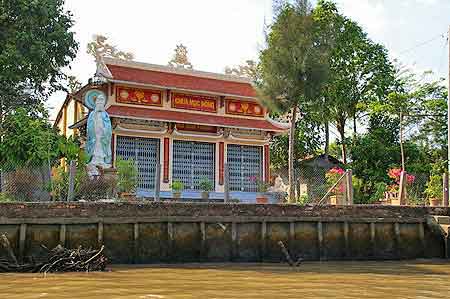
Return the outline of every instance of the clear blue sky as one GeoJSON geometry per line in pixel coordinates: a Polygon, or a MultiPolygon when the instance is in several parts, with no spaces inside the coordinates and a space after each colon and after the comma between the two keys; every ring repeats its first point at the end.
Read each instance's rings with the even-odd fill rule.
{"type": "MultiPolygon", "coordinates": [[[[182,42],[188,47],[190,59],[195,69],[222,73],[226,65],[237,65],[248,59],[256,59],[264,41],[264,26],[272,20],[271,0],[148,0],[144,1],[134,0],[121,1],[115,0],[67,0],[66,7],[74,14],[76,38],[80,43],[80,51],[68,73],[77,76],[84,84],[95,71],[94,59],[86,54],[86,45],[91,39],[93,34],[103,34],[110,38],[111,42],[123,50],[134,52],[136,60],[158,64],[166,64],[170,59],[176,44],[182,42]]],[[[446,43],[447,33],[450,22],[450,0],[335,0],[341,12],[358,22],[368,33],[370,38],[386,46],[393,57],[419,71],[432,70],[442,77],[447,77],[448,61],[448,51],[446,43]],[[421,46],[417,45],[432,39],[434,40],[421,46]]],[[[58,108],[64,99],[64,94],[58,93],[52,96],[48,104],[50,108],[58,108]]]]}

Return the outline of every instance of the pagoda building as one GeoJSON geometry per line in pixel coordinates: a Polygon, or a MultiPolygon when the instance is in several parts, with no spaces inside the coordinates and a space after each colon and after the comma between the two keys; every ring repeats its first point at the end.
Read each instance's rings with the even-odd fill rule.
{"type": "Polygon", "coordinates": [[[254,178],[270,182],[270,161],[269,144],[273,136],[286,133],[289,128],[289,124],[277,122],[268,117],[268,111],[260,102],[250,79],[236,76],[205,72],[179,67],[157,65],[113,58],[103,57],[100,74],[102,79],[99,84],[88,84],[67,98],[58,114],[55,124],[66,135],[79,134],[85,136],[88,109],[82,105],[85,92],[95,88],[102,90],[105,94],[107,99],[105,108],[111,119],[113,133],[111,145],[113,162],[119,157],[126,159],[132,159],[136,162],[139,174],[137,195],[145,197],[152,197],[155,189],[156,170],[159,164],[161,168],[160,182],[161,198],[171,198],[171,182],[182,181],[185,189],[181,196],[185,198],[200,198],[200,181],[207,179],[215,186],[210,198],[223,198],[226,164],[229,170],[228,182],[230,197],[251,201],[256,198],[257,186],[254,178]]]}

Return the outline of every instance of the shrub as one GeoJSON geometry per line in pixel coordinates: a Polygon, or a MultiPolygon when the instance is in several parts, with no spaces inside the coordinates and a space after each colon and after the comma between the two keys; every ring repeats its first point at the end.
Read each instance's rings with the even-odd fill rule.
{"type": "Polygon", "coordinates": [[[443,196],[442,177],[438,175],[431,175],[429,181],[427,182],[425,191],[424,191],[428,198],[433,199],[441,199],[443,196]]]}
{"type": "Polygon", "coordinates": [[[184,190],[184,186],[183,182],[182,182],[178,180],[174,180],[170,186],[173,191],[176,192],[182,192],[180,191],[184,190]]]}
{"type": "Polygon", "coordinates": [[[0,192],[0,203],[9,202],[13,202],[14,200],[15,199],[8,194],[9,193],[4,192],[0,192]]]}
{"type": "Polygon", "coordinates": [[[138,170],[135,162],[133,159],[125,160],[119,157],[116,162],[116,166],[118,178],[118,182],[117,186],[118,188],[118,192],[132,193],[136,192],[137,187],[138,183],[138,170]]]}
{"type": "Polygon", "coordinates": [[[214,190],[214,185],[212,181],[205,177],[203,177],[200,181],[199,185],[202,191],[209,192],[214,190]]]}

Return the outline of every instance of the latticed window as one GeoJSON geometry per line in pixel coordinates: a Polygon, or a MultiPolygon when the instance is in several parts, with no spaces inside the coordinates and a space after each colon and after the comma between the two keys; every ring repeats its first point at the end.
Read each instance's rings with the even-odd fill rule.
{"type": "Polygon", "coordinates": [[[173,180],[178,180],[184,183],[185,189],[200,190],[199,183],[202,178],[206,178],[212,182],[215,182],[215,144],[198,142],[180,141],[175,140],[173,143],[173,180]]]}
{"type": "Polygon", "coordinates": [[[257,146],[231,145],[227,145],[227,160],[229,171],[229,185],[231,191],[238,191],[255,192],[258,190],[255,182],[250,179],[253,177],[262,178],[262,147],[257,146]]]}
{"type": "Polygon", "coordinates": [[[138,191],[147,191],[154,190],[155,184],[155,173],[157,161],[159,161],[159,139],[143,138],[123,136],[117,136],[116,152],[117,156],[127,160],[132,159],[135,161],[138,169],[138,191]]]}

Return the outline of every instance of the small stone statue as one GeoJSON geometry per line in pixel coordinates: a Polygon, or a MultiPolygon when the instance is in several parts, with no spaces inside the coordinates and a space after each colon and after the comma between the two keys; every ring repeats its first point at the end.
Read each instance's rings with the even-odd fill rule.
{"type": "Polygon", "coordinates": [[[278,175],[275,179],[274,185],[273,186],[269,188],[269,192],[286,192],[289,190],[289,186],[288,186],[283,183],[283,179],[278,175]]]}
{"type": "Polygon", "coordinates": [[[111,149],[112,127],[110,118],[108,114],[105,110],[106,98],[105,94],[101,91],[97,90],[90,90],[85,97],[85,102],[87,107],[92,110],[89,115],[87,126],[87,137],[86,152],[89,158],[89,162],[87,167],[89,176],[98,176],[99,174],[98,168],[106,169],[111,167],[111,159],[112,161],[111,149]]]}

